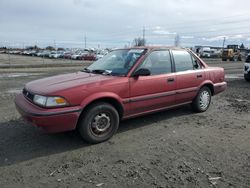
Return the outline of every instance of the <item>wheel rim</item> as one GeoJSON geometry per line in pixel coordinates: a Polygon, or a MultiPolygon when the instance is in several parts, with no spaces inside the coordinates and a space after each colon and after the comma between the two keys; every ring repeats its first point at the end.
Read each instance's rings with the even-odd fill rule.
{"type": "Polygon", "coordinates": [[[201,95],[200,96],[200,100],[199,101],[201,109],[203,110],[207,109],[208,106],[210,102],[210,95],[208,91],[202,91],[201,95]]]}
{"type": "Polygon", "coordinates": [[[100,113],[96,115],[95,115],[92,120],[91,125],[91,129],[92,133],[96,136],[102,136],[106,135],[109,130],[110,130],[111,124],[111,120],[110,116],[106,113],[100,113]]]}

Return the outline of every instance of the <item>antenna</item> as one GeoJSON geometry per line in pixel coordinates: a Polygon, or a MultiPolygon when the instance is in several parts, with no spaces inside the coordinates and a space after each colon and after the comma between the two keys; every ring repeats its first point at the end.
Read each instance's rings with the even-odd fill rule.
{"type": "Polygon", "coordinates": [[[84,39],[85,49],[87,48],[87,43],[86,32],[84,35],[84,39]]]}
{"type": "Polygon", "coordinates": [[[145,44],[145,26],[143,26],[143,47],[145,44]]]}

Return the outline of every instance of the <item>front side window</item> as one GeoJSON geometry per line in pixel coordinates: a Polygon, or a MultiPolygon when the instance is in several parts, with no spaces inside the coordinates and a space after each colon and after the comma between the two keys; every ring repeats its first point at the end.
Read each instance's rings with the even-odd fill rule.
{"type": "Polygon", "coordinates": [[[137,70],[141,68],[145,68],[149,70],[151,74],[151,75],[155,75],[171,73],[172,71],[171,66],[171,62],[170,55],[168,50],[162,50],[160,51],[153,51],[145,60],[137,69],[137,70]]]}
{"type": "Polygon", "coordinates": [[[176,72],[186,71],[190,70],[194,70],[193,60],[191,56],[187,51],[181,50],[174,50],[172,51],[173,55],[175,64],[176,72]]]}

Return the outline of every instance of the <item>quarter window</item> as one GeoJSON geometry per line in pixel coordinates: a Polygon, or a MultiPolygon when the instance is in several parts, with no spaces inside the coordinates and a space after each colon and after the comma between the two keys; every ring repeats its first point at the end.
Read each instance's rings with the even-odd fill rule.
{"type": "Polygon", "coordinates": [[[195,70],[194,69],[193,61],[191,56],[187,51],[179,50],[174,50],[172,51],[173,55],[175,64],[176,72],[191,70],[195,70]]]}
{"type": "Polygon", "coordinates": [[[172,72],[171,65],[171,61],[169,51],[165,50],[160,50],[162,51],[156,51],[152,52],[138,68],[146,68],[150,70],[151,74],[152,75],[156,75],[170,73],[172,72]]]}

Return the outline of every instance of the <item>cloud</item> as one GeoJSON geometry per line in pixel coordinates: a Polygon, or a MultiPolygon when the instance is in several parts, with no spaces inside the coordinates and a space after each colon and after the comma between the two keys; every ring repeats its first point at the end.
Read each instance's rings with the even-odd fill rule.
{"type": "Polygon", "coordinates": [[[161,28],[160,26],[155,27],[158,28],[152,32],[155,34],[160,35],[175,35],[178,33],[174,32],[170,32],[161,28]]]}
{"type": "Polygon", "coordinates": [[[225,39],[223,38],[228,39],[230,38],[227,36],[217,36],[215,37],[208,37],[210,38],[203,37],[202,40],[210,42],[216,41],[220,41],[225,39]]]}
{"type": "Polygon", "coordinates": [[[181,36],[182,39],[193,39],[195,37],[193,36],[181,36]]]}
{"type": "Polygon", "coordinates": [[[154,0],[118,0],[114,1],[104,0],[35,0],[24,0],[20,1],[14,0],[0,0],[0,22],[1,26],[0,35],[0,46],[3,41],[18,43],[49,44],[55,41],[75,41],[76,44],[83,42],[84,33],[87,33],[87,44],[91,46],[98,43],[103,46],[108,45],[120,47],[124,45],[124,41],[130,40],[132,42],[134,38],[142,35],[142,27],[145,26],[146,30],[146,39],[151,43],[164,43],[172,45],[176,34],[179,33],[182,39],[189,39],[190,44],[210,42],[215,44],[220,43],[224,36],[229,40],[237,40],[244,41],[248,40],[249,36],[240,35],[243,33],[248,33],[249,28],[243,29],[247,25],[240,20],[250,19],[249,9],[250,5],[250,1],[238,0],[236,4],[234,0],[210,0],[209,2],[206,0],[154,0]]]}
{"type": "Polygon", "coordinates": [[[240,34],[235,35],[228,37],[231,39],[240,39],[244,38],[244,36],[240,34]]]}

